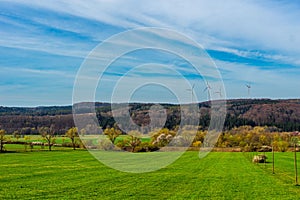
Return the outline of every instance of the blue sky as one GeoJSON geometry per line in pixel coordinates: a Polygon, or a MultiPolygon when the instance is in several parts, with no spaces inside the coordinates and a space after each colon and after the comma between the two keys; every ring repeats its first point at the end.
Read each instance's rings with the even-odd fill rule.
{"type": "MultiPolygon", "coordinates": [[[[248,98],[246,84],[251,83],[251,98],[299,98],[300,74],[300,3],[296,1],[161,1],[100,1],[96,0],[84,1],[75,0],[31,1],[1,0],[0,5],[0,105],[7,106],[71,105],[72,101],[73,86],[77,72],[86,57],[97,45],[111,36],[127,30],[143,27],[151,27],[168,28],[184,34],[199,43],[213,59],[219,69],[223,79],[227,98],[248,98]]],[[[109,101],[110,80],[116,79],[126,72],[127,66],[133,63],[148,63],[157,62],[167,65],[174,65],[174,60],[188,80],[195,85],[199,101],[204,101],[207,97],[203,91],[205,84],[201,78],[189,71],[189,65],[181,59],[173,57],[162,52],[142,51],[125,56],[115,63],[119,68],[106,73],[106,82],[97,94],[97,101],[109,101]]],[[[136,100],[173,102],[174,95],[164,88],[160,90],[146,86],[144,92],[134,94],[132,98],[136,100]],[[170,94],[162,97],[161,93],[170,94]]],[[[148,74],[140,74],[140,79],[144,76],[164,76],[173,79],[168,73],[163,74],[163,70],[153,71],[149,68],[148,74]]],[[[185,88],[181,88],[183,94],[190,95],[185,88]]]]}

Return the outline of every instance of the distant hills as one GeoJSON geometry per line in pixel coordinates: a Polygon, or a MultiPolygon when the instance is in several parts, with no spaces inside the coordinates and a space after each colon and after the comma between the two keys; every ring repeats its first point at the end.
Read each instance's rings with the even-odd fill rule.
{"type": "MultiPolygon", "coordinates": [[[[283,131],[293,131],[300,130],[300,99],[279,100],[263,99],[232,99],[227,101],[227,115],[224,129],[230,129],[236,126],[249,125],[254,126],[258,125],[262,126],[266,125],[276,127],[283,131]]],[[[19,107],[0,107],[0,128],[7,130],[8,134],[16,130],[20,131],[23,134],[36,134],[38,127],[54,125],[58,134],[64,134],[66,130],[74,125],[72,113],[72,106],[51,106],[47,107],[37,107],[33,108],[19,107]]],[[[130,111],[132,119],[138,124],[148,124],[150,120],[149,115],[149,108],[154,104],[140,103],[132,103],[130,106],[130,111]]],[[[108,103],[95,103],[95,106],[100,126],[105,127],[114,125],[114,120],[111,113],[111,105],[108,103]]],[[[180,106],[172,104],[161,104],[167,111],[167,121],[165,125],[166,127],[171,129],[180,123],[180,106]]],[[[200,125],[204,129],[208,127],[210,119],[209,110],[210,112],[210,102],[201,102],[199,106],[201,113],[200,125]]],[[[80,109],[76,109],[81,113],[87,113],[91,112],[89,105],[92,103],[82,103],[75,105],[80,109]]]]}

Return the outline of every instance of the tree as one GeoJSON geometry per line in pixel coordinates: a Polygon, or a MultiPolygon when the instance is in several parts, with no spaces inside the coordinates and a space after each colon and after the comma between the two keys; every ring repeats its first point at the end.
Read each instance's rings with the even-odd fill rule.
{"type": "Polygon", "coordinates": [[[129,139],[128,144],[131,148],[131,152],[135,152],[135,148],[139,146],[141,143],[140,137],[143,135],[139,132],[137,131],[131,131],[127,134],[130,136],[130,141],[129,139]]]}
{"type": "Polygon", "coordinates": [[[3,152],[4,142],[6,140],[5,133],[6,135],[6,131],[2,129],[0,131],[0,152],[3,152]]]}
{"type": "Polygon", "coordinates": [[[76,139],[79,135],[78,133],[78,129],[77,127],[73,127],[71,128],[66,132],[66,136],[70,138],[72,143],[73,149],[74,151],[76,148],[76,139]]]}
{"type": "Polygon", "coordinates": [[[18,140],[20,138],[20,134],[18,130],[15,130],[13,133],[14,138],[16,138],[18,140]]]}
{"type": "Polygon", "coordinates": [[[87,132],[86,129],[85,130],[84,128],[80,130],[80,134],[81,136],[85,136],[87,132]]]}
{"type": "MultiPolygon", "coordinates": [[[[29,137],[31,136],[25,136],[24,139],[25,140],[24,147],[25,151],[27,151],[27,147],[29,143],[28,140],[29,142],[31,138],[29,137]]],[[[32,152],[33,147],[30,142],[30,147],[32,152]]]]}
{"type": "Polygon", "coordinates": [[[112,143],[113,145],[115,141],[118,136],[122,134],[122,132],[118,129],[114,127],[110,128],[106,128],[104,131],[104,134],[108,136],[108,137],[112,143]]]}
{"type": "Polygon", "coordinates": [[[174,131],[168,129],[168,128],[165,128],[161,129],[157,131],[155,131],[152,135],[152,144],[157,145],[160,147],[163,147],[169,144],[169,143],[173,138],[176,134],[174,131]]]}
{"type": "Polygon", "coordinates": [[[277,141],[279,142],[275,141],[274,140],[273,145],[275,149],[276,150],[282,152],[284,152],[288,150],[289,145],[290,144],[286,141],[280,140],[282,141],[277,141]]]}
{"type": "Polygon", "coordinates": [[[39,132],[42,136],[45,140],[46,138],[47,144],[48,142],[49,151],[51,151],[51,149],[55,141],[55,137],[54,126],[51,125],[49,129],[49,127],[43,127],[39,128],[39,132]]]}

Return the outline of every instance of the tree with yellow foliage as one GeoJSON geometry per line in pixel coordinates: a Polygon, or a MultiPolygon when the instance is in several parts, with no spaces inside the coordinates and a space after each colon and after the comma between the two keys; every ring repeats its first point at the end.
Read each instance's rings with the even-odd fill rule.
{"type": "Polygon", "coordinates": [[[5,133],[6,135],[6,131],[2,129],[0,131],[0,152],[3,152],[4,146],[4,141],[6,140],[5,133]]]}
{"type": "Polygon", "coordinates": [[[70,138],[72,143],[73,149],[74,150],[76,150],[76,137],[77,139],[79,135],[78,134],[78,129],[77,127],[73,127],[71,128],[66,132],[66,136],[70,138]]]}
{"type": "Polygon", "coordinates": [[[115,127],[111,127],[113,128],[107,128],[104,130],[104,134],[108,136],[108,137],[112,143],[113,145],[115,141],[118,136],[122,134],[122,132],[118,129],[115,127]]]}

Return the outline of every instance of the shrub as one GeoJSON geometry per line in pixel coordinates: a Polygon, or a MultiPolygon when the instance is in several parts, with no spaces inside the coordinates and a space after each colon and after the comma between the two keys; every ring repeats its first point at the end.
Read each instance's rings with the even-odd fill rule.
{"type": "Polygon", "coordinates": [[[277,151],[284,152],[288,150],[289,144],[287,141],[274,141],[273,144],[274,150],[277,151]]]}
{"type": "Polygon", "coordinates": [[[201,141],[195,141],[194,143],[193,141],[192,147],[201,147],[202,143],[201,141]]]}
{"type": "MultiPolygon", "coordinates": [[[[64,142],[63,144],[62,142],[62,147],[73,147],[73,144],[70,142],[64,142]]],[[[81,147],[80,146],[80,144],[76,143],[75,146],[77,148],[81,147]]]]}
{"type": "Polygon", "coordinates": [[[116,146],[125,151],[134,152],[151,152],[159,150],[159,148],[158,146],[148,142],[142,142],[138,144],[140,145],[135,146],[134,150],[130,145],[128,140],[121,140],[117,142],[116,146]]]}
{"type": "Polygon", "coordinates": [[[110,150],[114,149],[114,145],[112,143],[109,139],[102,139],[98,141],[98,146],[97,146],[98,148],[96,149],[105,150],[110,150]]]}

